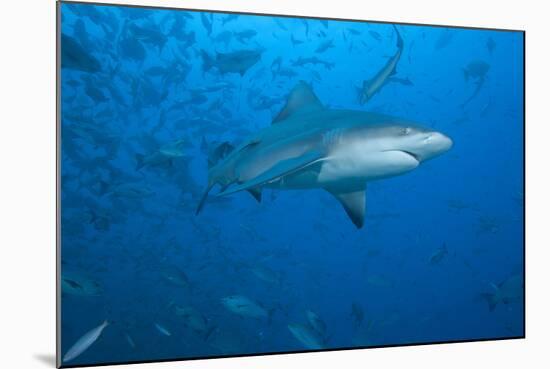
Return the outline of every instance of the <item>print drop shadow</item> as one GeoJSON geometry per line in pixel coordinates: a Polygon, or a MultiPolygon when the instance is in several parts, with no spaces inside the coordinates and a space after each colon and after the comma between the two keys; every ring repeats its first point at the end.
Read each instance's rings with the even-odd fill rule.
{"type": "Polygon", "coordinates": [[[54,354],[34,354],[33,357],[38,361],[42,363],[47,365],[47,366],[55,368],[56,366],[56,358],[54,354]]]}

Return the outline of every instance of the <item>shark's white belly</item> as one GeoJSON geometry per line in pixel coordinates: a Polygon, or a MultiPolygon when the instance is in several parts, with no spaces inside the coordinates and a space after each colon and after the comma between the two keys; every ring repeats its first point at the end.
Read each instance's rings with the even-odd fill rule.
{"type": "Polygon", "coordinates": [[[357,153],[357,155],[339,154],[329,157],[323,162],[318,178],[318,183],[326,183],[346,181],[353,179],[368,181],[395,176],[405,173],[417,167],[419,163],[413,156],[401,151],[385,151],[366,154],[357,153]]]}
{"type": "Polygon", "coordinates": [[[335,153],[322,160],[321,163],[283,178],[276,182],[272,183],[270,187],[274,187],[282,189],[292,189],[321,188],[326,186],[347,188],[356,184],[364,184],[365,182],[400,175],[415,169],[420,164],[413,156],[401,151],[382,151],[365,154],[347,150],[342,153],[335,153]]]}

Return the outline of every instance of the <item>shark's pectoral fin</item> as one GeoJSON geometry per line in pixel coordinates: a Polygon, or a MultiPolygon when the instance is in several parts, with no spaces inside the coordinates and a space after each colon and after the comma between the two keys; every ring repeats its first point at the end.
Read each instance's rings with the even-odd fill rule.
{"type": "Polygon", "coordinates": [[[343,191],[340,189],[333,189],[329,187],[325,189],[339,200],[346,212],[349,217],[357,228],[362,228],[364,223],[366,204],[366,188],[364,187],[343,191]]]}
{"type": "Polygon", "coordinates": [[[305,168],[323,159],[323,154],[318,151],[310,151],[301,156],[280,161],[268,170],[264,172],[256,177],[222,192],[218,193],[217,196],[222,196],[245,190],[255,189],[268,183],[276,181],[285,176],[289,175],[305,168]]]}
{"type": "Polygon", "coordinates": [[[247,190],[255,199],[258,203],[261,203],[262,194],[261,192],[261,188],[259,187],[255,188],[251,188],[247,190]]]}

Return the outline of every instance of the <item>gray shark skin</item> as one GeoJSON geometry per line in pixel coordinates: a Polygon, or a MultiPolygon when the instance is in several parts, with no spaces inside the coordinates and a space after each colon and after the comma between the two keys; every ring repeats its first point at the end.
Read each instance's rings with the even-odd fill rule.
{"type": "Polygon", "coordinates": [[[197,208],[197,214],[201,211],[209,192],[216,184],[221,187],[217,196],[225,196],[240,191],[248,191],[260,202],[262,188],[289,189],[325,189],[340,201],[348,215],[357,228],[363,227],[365,211],[365,194],[367,182],[404,174],[416,168],[421,163],[443,153],[452,147],[451,139],[440,133],[398,118],[360,111],[328,109],[324,107],[308,85],[301,81],[291,92],[285,106],[269,127],[264,128],[244,141],[240,146],[234,148],[227,143],[223,144],[223,150],[213,150],[214,157],[209,158],[209,175],[207,188],[197,208]]]}
{"type": "Polygon", "coordinates": [[[390,58],[384,66],[372,79],[363,81],[362,87],[358,89],[359,95],[359,101],[361,105],[366,104],[383,86],[386,82],[390,81],[390,77],[396,73],[396,66],[402,54],[404,45],[400,34],[396,27],[394,26],[397,38],[397,46],[398,50],[394,56],[390,58]]]}

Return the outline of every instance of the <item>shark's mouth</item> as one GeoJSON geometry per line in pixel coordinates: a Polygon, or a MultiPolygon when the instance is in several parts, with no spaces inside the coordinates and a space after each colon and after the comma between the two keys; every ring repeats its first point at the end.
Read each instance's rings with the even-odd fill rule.
{"type": "Polygon", "coordinates": [[[419,163],[420,163],[421,160],[420,159],[417,155],[412,152],[404,150],[387,150],[384,152],[399,152],[411,157],[412,158],[419,163]]]}
{"type": "Polygon", "coordinates": [[[410,156],[416,160],[418,162],[420,162],[420,158],[415,154],[411,152],[403,150],[399,150],[402,152],[410,156]]]}

